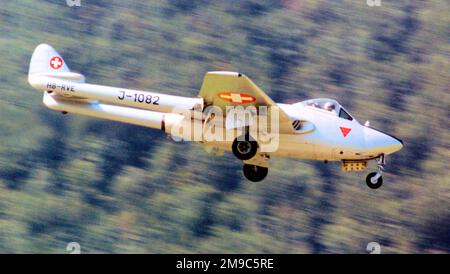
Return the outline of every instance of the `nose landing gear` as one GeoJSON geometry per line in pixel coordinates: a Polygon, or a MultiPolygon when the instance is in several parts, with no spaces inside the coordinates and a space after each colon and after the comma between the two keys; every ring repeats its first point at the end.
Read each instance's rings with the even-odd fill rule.
{"type": "Polygon", "coordinates": [[[384,169],[385,163],[385,157],[383,153],[377,160],[377,164],[378,168],[377,172],[373,172],[369,174],[368,175],[366,178],[366,183],[370,189],[378,189],[383,184],[382,173],[384,169]]]}

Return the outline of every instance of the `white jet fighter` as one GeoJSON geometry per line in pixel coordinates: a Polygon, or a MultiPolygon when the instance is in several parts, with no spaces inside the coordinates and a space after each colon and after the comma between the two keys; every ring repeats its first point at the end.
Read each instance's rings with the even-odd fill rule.
{"type": "Polygon", "coordinates": [[[64,60],[55,49],[46,44],[41,44],[35,50],[31,59],[28,80],[32,87],[44,92],[43,101],[48,108],[66,113],[73,113],[138,125],[162,130],[169,134],[184,138],[188,135],[198,135],[198,133],[187,132],[182,125],[191,124],[198,120],[202,126],[219,113],[224,123],[215,123],[217,132],[220,127],[227,133],[232,132],[233,139],[206,139],[204,127],[200,134],[200,138],[194,139],[206,146],[207,150],[224,151],[232,151],[237,158],[243,161],[243,172],[246,178],[255,182],[263,180],[268,175],[268,161],[271,155],[325,161],[341,161],[343,171],[364,170],[370,160],[377,160],[378,170],[369,174],[366,179],[367,185],[373,189],[379,188],[383,181],[381,176],[385,163],[385,155],[399,151],[403,146],[403,142],[398,138],[370,127],[368,122],[362,125],[334,99],[313,99],[291,104],[276,103],[243,74],[223,71],[210,72],[206,74],[198,97],[185,97],[169,95],[153,92],[87,84],[83,75],[70,71],[64,60]],[[258,109],[255,114],[259,120],[274,118],[276,123],[269,128],[276,128],[276,135],[267,135],[271,141],[276,136],[276,149],[263,149],[262,138],[251,135],[252,120],[229,120],[229,107],[266,107],[278,110],[269,114],[258,109]],[[211,106],[225,112],[207,112],[211,106]]]}

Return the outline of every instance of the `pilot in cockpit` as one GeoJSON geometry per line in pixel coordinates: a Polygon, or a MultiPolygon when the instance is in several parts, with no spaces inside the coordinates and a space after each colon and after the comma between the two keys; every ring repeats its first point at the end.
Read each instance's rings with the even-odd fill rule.
{"type": "Polygon", "coordinates": [[[331,102],[326,102],[324,106],[324,109],[333,113],[337,115],[336,108],[335,104],[331,102]]]}

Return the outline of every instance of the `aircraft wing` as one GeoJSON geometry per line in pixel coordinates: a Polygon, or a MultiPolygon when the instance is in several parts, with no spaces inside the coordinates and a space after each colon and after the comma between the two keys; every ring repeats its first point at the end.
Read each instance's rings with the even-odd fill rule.
{"type": "Polygon", "coordinates": [[[246,76],[237,72],[219,71],[214,71],[212,72],[208,72],[205,76],[200,91],[199,96],[203,98],[205,106],[213,105],[221,108],[224,114],[227,106],[240,106],[244,107],[252,105],[256,107],[262,106],[275,107],[279,110],[279,127],[280,133],[291,133],[294,131],[291,120],[287,114],[266,94],[254,83],[246,76]]]}

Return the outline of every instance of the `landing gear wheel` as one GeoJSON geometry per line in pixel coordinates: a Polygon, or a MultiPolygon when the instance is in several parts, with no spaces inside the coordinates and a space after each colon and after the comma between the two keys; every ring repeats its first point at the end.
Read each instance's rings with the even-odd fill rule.
{"type": "Polygon", "coordinates": [[[268,172],[268,168],[263,167],[254,165],[246,164],[244,164],[243,169],[244,176],[249,180],[254,182],[258,182],[261,181],[267,176],[268,172]]]}
{"type": "Polygon", "coordinates": [[[256,155],[258,147],[257,142],[253,140],[250,136],[246,135],[245,137],[241,136],[235,139],[232,145],[232,149],[233,153],[238,159],[243,160],[248,160],[252,158],[256,155]]]}
{"type": "Polygon", "coordinates": [[[367,184],[369,188],[373,189],[377,189],[382,186],[383,182],[383,180],[381,176],[379,176],[377,180],[374,182],[372,182],[372,178],[377,175],[377,172],[373,172],[369,174],[368,175],[366,178],[366,184],[367,184]]]}

